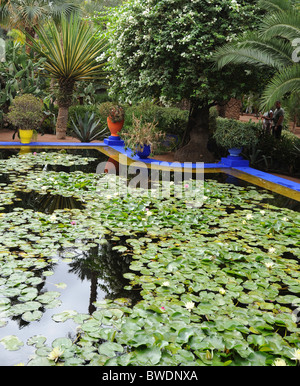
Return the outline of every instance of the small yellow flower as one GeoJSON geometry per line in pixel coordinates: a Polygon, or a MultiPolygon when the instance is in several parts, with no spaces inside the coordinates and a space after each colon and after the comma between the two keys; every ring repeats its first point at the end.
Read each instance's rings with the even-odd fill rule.
{"type": "Polygon", "coordinates": [[[61,357],[64,352],[64,350],[63,350],[59,347],[54,347],[52,351],[50,353],[48,357],[48,359],[52,360],[56,362],[58,361],[59,357],[61,357]]]}

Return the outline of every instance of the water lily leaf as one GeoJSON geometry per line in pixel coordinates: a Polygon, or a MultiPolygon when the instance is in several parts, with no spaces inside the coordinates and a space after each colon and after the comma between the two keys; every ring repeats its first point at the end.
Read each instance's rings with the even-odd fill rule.
{"type": "Polygon", "coordinates": [[[162,354],[160,349],[157,347],[153,347],[149,348],[140,349],[142,348],[140,348],[136,350],[137,359],[140,364],[145,366],[149,366],[158,364],[160,360],[162,354]]]}
{"type": "Polygon", "coordinates": [[[124,349],[123,346],[117,343],[113,342],[106,342],[102,344],[101,344],[98,351],[99,351],[100,354],[105,355],[108,357],[112,357],[116,355],[115,352],[123,353],[124,349]]]}
{"type": "Polygon", "coordinates": [[[13,335],[9,335],[1,339],[0,341],[4,346],[7,350],[11,351],[15,351],[20,349],[24,344],[17,336],[13,335]]]}
{"type": "Polygon", "coordinates": [[[77,312],[73,310],[67,310],[63,312],[58,314],[53,315],[52,318],[55,322],[65,322],[66,320],[74,318],[77,314],[77,312]]]}
{"type": "Polygon", "coordinates": [[[23,314],[22,315],[22,319],[27,322],[30,322],[38,320],[42,317],[43,313],[40,311],[28,311],[23,314]]]}
{"type": "Polygon", "coordinates": [[[50,303],[61,295],[60,292],[52,291],[48,291],[43,294],[38,296],[37,299],[40,302],[44,304],[50,303]]]}
{"type": "Polygon", "coordinates": [[[46,337],[38,335],[37,335],[28,339],[27,342],[28,345],[33,345],[38,348],[43,346],[46,340],[46,337]]]}

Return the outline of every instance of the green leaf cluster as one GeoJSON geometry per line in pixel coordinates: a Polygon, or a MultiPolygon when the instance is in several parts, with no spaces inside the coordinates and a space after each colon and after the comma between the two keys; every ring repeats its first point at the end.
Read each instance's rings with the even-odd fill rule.
{"type": "MultiPolygon", "coordinates": [[[[294,351],[300,349],[298,318],[300,283],[299,257],[300,253],[299,234],[300,217],[298,212],[276,206],[272,193],[250,186],[244,188],[206,179],[202,192],[202,206],[193,197],[194,189],[198,189],[196,181],[184,182],[182,188],[186,190],[185,195],[178,195],[180,186],[173,183],[162,183],[156,191],[130,188],[122,178],[113,175],[76,172],[47,172],[39,168],[30,171],[23,166],[26,173],[16,173],[11,185],[16,190],[44,192],[80,198],[85,205],[80,209],[60,209],[51,214],[18,208],[8,213],[1,213],[0,236],[0,329],[13,317],[20,317],[28,323],[41,319],[44,308],[61,307],[52,319],[59,324],[71,318],[78,326],[78,334],[75,340],[57,337],[49,347],[45,338],[39,336],[31,337],[26,343],[37,348],[28,365],[112,365],[127,366],[169,365],[217,366],[240,365],[270,366],[280,359],[290,366],[296,364],[294,351]],[[114,249],[119,255],[130,257],[130,269],[123,275],[129,282],[125,290],[140,292],[141,298],[135,305],[124,299],[105,300],[94,303],[96,310],[90,315],[64,309],[61,304],[59,291],[40,291],[40,284],[53,272],[54,256],[61,247],[71,247],[86,250],[104,242],[105,238],[114,240],[114,249]]],[[[44,153],[14,157],[14,165],[25,164],[34,158],[36,163],[48,162],[44,153]]],[[[1,338],[1,343],[9,350],[16,350],[23,344],[16,335],[1,338]]],[[[60,153],[61,162],[70,163],[70,155],[60,153]]],[[[1,173],[6,169],[3,161],[1,173]]],[[[57,288],[65,287],[60,283],[57,288]]]]}

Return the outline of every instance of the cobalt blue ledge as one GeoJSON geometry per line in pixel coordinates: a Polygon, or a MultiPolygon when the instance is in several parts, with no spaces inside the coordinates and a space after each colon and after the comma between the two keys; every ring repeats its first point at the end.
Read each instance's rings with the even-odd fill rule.
{"type": "Polygon", "coordinates": [[[249,161],[240,156],[229,156],[225,158],[221,158],[221,160],[220,164],[225,166],[228,167],[248,167],[249,165],[249,161]]]}
{"type": "Polygon", "coordinates": [[[124,141],[118,136],[109,136],[109,137],[104,139],[104,144],[108,146],[120,146],[120,147],[124,146],[124,141]]]}
{"type": "Polygon", "coordinates": [[[92,146],[96,147],[100,146],[104,146],[104,142],[94,142],[90,143],[80,142],[32,142],[28,144],[24,144],[20,142],[17,142],[13,141],[11,142],[0,142],[0,146],[16,146],[14,147],[27,146],[31,147],[40,146],[48,147],[69,146],[92,146]]]}
{"type": "MultiPolygon", "coordinates": [[[[230,156],[221,159],[221,162],[217,163],[206,163],[203,165],[204,169],[210,169],[214,168],[221,169],[227,169],[231,168],[238,171],[248,174],[266,181],[271,182],[300,193],[300,184],[296,182],[264,172],[249,167],[249,161],[245,160],[241,157],[235,157],[230,156]]],[[[0,146],[10,146],[19,147],[28,146],[34,148],[35,146],[52,147],[101,147],[108,146],[121,153],[133,160],[143,162],[147,164],[151,164],[174,167],[174,163],[165,161],[161,161],[149,158],[141,160],[137,155],[132,156],[132,150],[125,150],[124,146],[120,140],[117,145],[108,145],[110,137],[102,142],[85,143],[81,142],[32,142],[29,144],[22,144],[22,143],[13,141],[9,142],[0,142],[0,146]]],[[[175,162],[181,165],[178,167],[188,167],[195,168],[200,165],[193,163],[181,163],[175,162]]]]}

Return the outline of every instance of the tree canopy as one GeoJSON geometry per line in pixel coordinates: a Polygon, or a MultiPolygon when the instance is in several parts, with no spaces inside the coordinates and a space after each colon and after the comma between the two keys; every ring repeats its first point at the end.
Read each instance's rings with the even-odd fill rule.
{"type": "Polygon", "coordinates": [[[214,68],[211,61],[212,54],[216,48],[235,39],[240,31],[252,28],[259,22],[259,11],[250,1],[222,0],[129,0],[113,12],[107,25],[107,37],[110,45],[109,60],[109,66],[111,73],[111,91],[128,100],[133,100],[137,97],[156,97],[169,100],[196,99],[205,101],[219,99],[228,99],[247,87],[252,83],[253,74],[239,69],[227,69],[221,72],[214,68]],[[228,93],[228,80],[231,80],[231,89],[228,93]]]}

